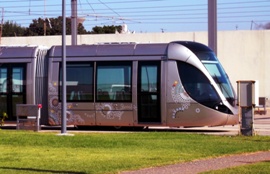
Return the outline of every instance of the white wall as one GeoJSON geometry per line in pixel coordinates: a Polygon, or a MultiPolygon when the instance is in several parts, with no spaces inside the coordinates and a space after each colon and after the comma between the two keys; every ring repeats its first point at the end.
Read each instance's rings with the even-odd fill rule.
{"type": "Polygon", "coordinates": [[[270,48],[270,30],[260,30],[258,31],[242,31],[220,32],[218,34],[218,56],[225,69],[229,75],[232,83],[236,89],[237,84],[236,83],[237,80],[259,80],[259,96],[268,97],[270,100],[270,48]]]}
{"type": "MultiPolygon", "coordinates": [[[[269,78],[270,72],[270,30],[264,30],[242,31],[234,30],[236,31],[222,31],[218,32],[218,56],[224,68],[228,74],[236,91],[237,84],[236,81],[241,80],[259,80],[259,96],[262,96],[270,98],[270,82],[269,78]]],[[[207,32],[180,32],[178,33],[147,33],[125,34],[114,34],[92,35],[78,35],[78,44],[91,44],[101,42],[124,42],[157,43],[174,41],[179,40],[197,41],[207,45],[208,41],[207,32]]],[[[6,37],[2,38],[1,43],[3,45],[44,45],[49,47],[53,45],[61,45],[62,40],[61,36],[40,36],[38,37],[6,37]]],[[[69,46],[71,43],[71,37],[67,35],[66,41],[69,46]]]]}

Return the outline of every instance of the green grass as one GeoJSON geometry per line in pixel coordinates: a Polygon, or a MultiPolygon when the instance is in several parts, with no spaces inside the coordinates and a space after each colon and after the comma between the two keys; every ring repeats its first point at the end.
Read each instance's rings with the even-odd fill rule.
{"type": "Polygon", "coordinates": [[[235,154],[258,151],[265,151],[270,150],[270,137],[264,136],[245,137],[241,136],[217,136],[193,134],[174,132],[152,132],[130,133],[81,133],[74,136],[58,136],[54,133],[40,133],[29,131],[0,130],[0,173],[40,173],[44,174],[51,173],[76,173],[80,174],[115,173],[122,171],[162,165],[179,163],[204,158],[215,157],[230,154],[235,154]]]}
{"type": "Polygon", "coordinates": [[[270,161],[265,161],[267,162],[261,162],[253,164],[241,166],[229,168],[221,170],[217,170],[208,172],[200,173],[203,174],[236,174],[268,174],[270,171],[270,161]]]}

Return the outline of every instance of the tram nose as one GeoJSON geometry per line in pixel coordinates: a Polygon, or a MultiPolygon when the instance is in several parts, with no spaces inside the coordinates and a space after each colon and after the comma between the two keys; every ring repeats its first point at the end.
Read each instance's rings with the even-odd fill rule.
{"type": "Polygon", "coordinates": [[[228,117],[226,125],[235,125],[239,124],[239,118],[238,114],[234,114],[236,115],[230,115],[226,116],[228,117]]]}

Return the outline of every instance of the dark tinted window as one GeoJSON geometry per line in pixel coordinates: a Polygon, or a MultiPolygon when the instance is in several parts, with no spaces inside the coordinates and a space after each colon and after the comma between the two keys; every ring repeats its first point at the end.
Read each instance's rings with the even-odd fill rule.
{"type": "Polygon", "coordinates": [[[122,102],[126,102],[131,101],[131,83],[132,79],[131,72],[132,62],[97,62],[97,81],[96,85],[97,91],[97,101],[104,102],[117,102],[115,101],[122,102]]]}
{"type": "MultiPolygon", "coordinates": [[[[68,62],[66,68],[66,81],[67,97],[67,101],[93,101],[93,68],[92,63],[84,62],[68,62]]],[[[60,83],[61,85],[62,77],[62,66],[60,69],[60,83]]],[[[60,88],[60,96],[61,94],[61,86],[60,88]]]]}
{"type": "Polygon", "coordinates": [[[204,51],[200,52],[197,52],[195,53],[198,58],[202,61],[218,61],[217,57],[215,56],[214,52],[210,51],[204,51]]]}
{"type": "Polygon", "coordinates": [[[182,62],[178,62],[178,67],[181,81],[187,93],[196,101],[206,106],[211,107],[212,107],[221,101],[217,93],[214,88],[210,83],[210,82],[204,74],[199,70],[193,66],[187,63],[182,62]]]}

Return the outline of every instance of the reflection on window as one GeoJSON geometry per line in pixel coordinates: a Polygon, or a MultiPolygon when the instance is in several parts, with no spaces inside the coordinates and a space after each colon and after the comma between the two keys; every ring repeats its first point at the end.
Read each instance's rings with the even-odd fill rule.
{"type": "Polygon", "coordinates": [[[234,106],[235,100],[235,94],[233,90],[232,86],[227,75],[222,67],[219,62],[216,56],[213,51],[196,51],[196,53],[195,53],[197,56],[202,62],[215,81],[218,85],[223,94],[229,102],[230,104],[234,106]]]}
{"type": "Polygon", "coordinates": [[[217,57],[215,56],[214,52],[210,51],[204,51],[202,52],[196,52],[196,56],[202,61],[217,61],[217,57]]]}
{"type": "Polygon", "coordinates": [[[12,91],[15,92],[23,92],[23,68],[13,68],[12,73],[12,91]]]}
{"type": "Polygon", "coordinates": [[[204,67],[205,66],[212,77],[218,85],[224,96],[230,101],[231,100],[229,99],[234,100],[234,92],[230,82],[222,67],[217,63],[204,63],[204,67]]]}
{"type": "Polygon", "coordinates": [[[0,68],[0,92],[4,92],[3,93],[7,92],[7,68],[0,68]]]}
{"type": "Polygon", "coordinates": [[[184,87],[184,88],[191,97],[198,102],[206,106],[213,107],[213,106],[221,101],[216,91],[207,78],[202,72],[193,66],[187,63],[182,62],[178,62],[178,67],[181,81],[184,87]]]}
{"type": "Polygon", "coordinates": [[[157,90],[157,82],[158,78],[157,80],[158,67],[153,65],[154,66],[142,66],[141,69],[142,67],[141,78],[141,91],[144,92],[156,92],[157,90]]]}
{"type": "Polygon", "coordinates": [[[98,62],[97,65],[97,101],[131,101],[131,66],[131,62],[98,62]]]}
{"type": "MultiPolygon", "coordinates": [[[[88,62],[82,63],[83,62],[77,63],[73,63],[69,62],[71,63],[67,63],[66,70],[66,81],[67,97],[67,101],[93,101],[93,67],[91,63],[86,63],[88,62]]],[[[60,83],[62,80],[62,68],[60,68],[60,83]]],[[[62,90],[60,87],[60,95],[62,94],[61,91],[62,90]]]]}

